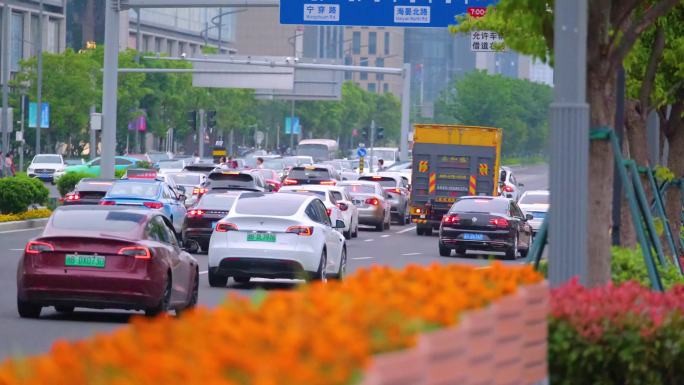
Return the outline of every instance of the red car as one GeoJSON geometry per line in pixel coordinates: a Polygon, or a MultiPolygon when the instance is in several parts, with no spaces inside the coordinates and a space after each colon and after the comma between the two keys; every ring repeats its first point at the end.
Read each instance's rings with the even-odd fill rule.
{"type": "Polygon", "coordinates": [[[50,218],[41,236],[28,242],[23,255],[19,262],[17,274],[17,302],[19,315],[23,318],[38,318],[43,307],[54,306],[58,312],[70,313],[77,307],[104,309],[142,310],[150,317],[172,309],[178,312],[195,306],[197,302],[199,277],[198,264],[194,257],[181,249],[170,221],[157,211],[136,209],[114,206],[70,206],[58,208],[50,218]]]}

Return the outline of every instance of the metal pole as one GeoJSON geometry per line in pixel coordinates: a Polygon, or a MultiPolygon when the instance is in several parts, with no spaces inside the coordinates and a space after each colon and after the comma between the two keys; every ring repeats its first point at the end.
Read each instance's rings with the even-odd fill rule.
{"type": "Polygon", "coordinates": [[[223,8],[219,8],[219,14],[218,33],[218,42],[217,46],[219,55],[221,54],[222,36],[222,22],[223,12],[223,8]]]}
{"type": "Polygon", "coordinates": [[[101,160],[101,177],[106,178],[114,178],[115,172],[114,162],[116,147],[117,111],[117,95],[119,39],[119,19],[120,15],[119,10],[114,8],[114,4],[119,2],[114,0],[106,0],[105,21],[105,41],[103,85],[102,118],[102,134],[101,141],[102,145],[101,160]]]}
{"type": "Polygon", "coordinates": [[[200,127],[198,132],[199,136],[199,148],[198,152],[200,159],[204,157],[204,146],[205,124],[205,111],[201,108],[198,113],[199,113],[200,127]]]}
{"type": "Polygon", "coordinates": [[[370,132],[370,136],[369,140],[370,144],[370,151],[369,172],[372,173],[374,172],[373,158],[374,154],[374,150],[375,128],[375,121],[373,120],[371,121],[370,132]]]}
{"type": "Polygon", "coordinates": [[[291,111],[290,118],[291,116],[290,123],[290,150],[293,155],[294,153],[294,127],[295,107],[295,102],[294,98],[291,102],[291,111]]]}
{"type": "Polygon", "coordinates": [[[21,112],[20,127],[22,140],[20,144],[20,151],[19,155],[20,161],[20,170],[24,171],[24,156],[25,134],[24,130],[25,122],[25,109],[27,96],[24,94],[22,94],[20,100],[21,100],[21,104],[20,108],[21,112]]]}
{"type": "Polygon", "coordinates": [[[39,7],[38,30],[38,34],[36,43],[37,45],[37,91],[36,114],[36,140],[35,155],[41,153],[41,132],[42,110],[42,92],[43,70],[43,39],[42,39],[44,31],[44,9],[43,0],[40,0],[39,7]]]}
{"type": "MultiPolygon", "coordinates": [[[[10,31],[10,14],[9,1],[5,1],[2,17],[2,75],[1,73],[2,86],[2,156],[6,156],[9,151],[9,131],[10,127],[8,127],[9,99],[9,84],[8,86],[10,71],[9,67],[10,59],[9,61],[10,51],[9,47],[10,41],[9,37],[10,31]]],[[[2,170],[4,175],[9,175],[3,170],[2,170]]],[[[5,162],[1,163],[6,166],[5,162]]]]}
{"type": "MultiPolygon", "coordinates": [[[[92,129],[92,127],[90,127],[90,144],[89,159],[92,160],[96,157],[97,149],[97,145],[96,130],[92,129]]],[[[91,115],[96,112],[96,108],[94,105],[90,107],[90,113],[91,115]]]]}
{"type": "MultiPolygon", "coordinates": [[[[620,149],[622,149],[622,142],[624,127],[625,95],[625,74],[624,67],[620,66],[617,75],[617,96],[616,105],[615,128],[614,128],[620,149]]],[[[612,245],[619,246],[621,242],[620,234],[621,228],[621,218],[622,198],[623,200],[621,178],[614,178],[613,184],[612,229],[612,245]]],[[[617,167],[615,164],[615,175],[619,175],[617,167]]]]}
{"type": "Polygon", "coordinates": [[[138,63],[140,62],[140,54],[142,51],[142,47],[141,49],[142,44],[141,25],[141,12],[140,8],[137,8],[136,11],[137,15],[136,26],[136,51],[137,51],[135,59],[137,64],[138,63]]]}
{"type": "Polygon", "coordinates": [[[587,249],[588,201],[589,107],[586,101],[586,55],[587,33],[587,0],[560,0],[555,3],[554,51],[555,55],[555,99],[551,107],[550,215],[549,239],[550,243],[549,278],[551,285],[556,287],[577,276],[583,284],[587,283],[588,272],[587,249]]]}
{"type": "Polygon", "coordinates": [[[400,151],[400,156],[402,161],[408,160],[408,139],[410,128],[410,104],[411,96],[410,98],[411,86],[411,63],[404,63],[403,70],[403,85],[401,103],[402,101],[401,110],[402,113],[401,118],[400,151]]]}

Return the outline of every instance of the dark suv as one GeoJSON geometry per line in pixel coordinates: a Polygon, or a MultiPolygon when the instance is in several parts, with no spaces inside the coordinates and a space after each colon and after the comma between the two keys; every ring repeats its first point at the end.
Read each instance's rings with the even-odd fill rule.
{"type": "Polygon", "coordinates": [[[76,185],[73,191],[65,195],[63,202],[63,205],[98,205],[101,200],[111,188],[115,180],[113,179],[84,178],[76,185]]]}
{"type": "Polygon", "coordinates": [[[283,182],[283,185],[303,185],[307,184],[322,185],[336,185],[340,179],[339,175],[331,165],[314,165],[312,166],[300,166],[292,168],[283,182]]]}

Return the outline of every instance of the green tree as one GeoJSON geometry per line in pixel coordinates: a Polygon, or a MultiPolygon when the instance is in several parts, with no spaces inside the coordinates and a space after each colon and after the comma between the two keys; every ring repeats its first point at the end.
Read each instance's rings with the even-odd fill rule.
{"type": "MultiPolygon", "coordinates": [[[[588,4],[587,75],[587,101],[590,107],[590,123],[591,127],[614,126],[616,91],[616,74],[619,67],[631,51],[639,36],[660,17],[669,13],[682,0],[663,0],[656,2],[649,0],[626,0],[622,1],[600,0],[590,0],[588,4]]],[[[553,22],[555,5],[553,0],[501,0],[496,7],[496,11],[489,9],[486,16],[479,19],[467,17],[461,19],[461,24],[452,28],[452,32],[468,32],[472,30],[494,30],[504,37],[505,45],[521,53],[528,54],[547,62],[552,61],[554,28],[553,22]]],[[[604,141],[593,141],[590,147],[589,197],[593,198],[589,202],[588,240],[589,276],[588,285],[602,285],[610,281],[610,226],[605,222],[611,218],[613,174],[613,156],[610,144],[604,141]]]]}

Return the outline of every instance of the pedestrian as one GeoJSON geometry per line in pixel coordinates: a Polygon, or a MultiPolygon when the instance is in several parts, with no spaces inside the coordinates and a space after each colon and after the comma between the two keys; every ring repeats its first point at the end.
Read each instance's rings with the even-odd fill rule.
{"type": "Polygon", "coordinates": [[[265,168],[264,167],[263,162],[264,164],[264,159],[262,157],[258,157],[256,163],[256,168],[261,169],[265,168]]]}
{"type": "Polygon", "coordinates": [[[7,170],[7,175],[10,176],[15,176],[16,172],[16,171],[13,160],[13,156],[12,151],[9,151],[5,159],[5,166],[7,170]]]}
{"type": "Polygon", "coordinates": [[[193,158],[195,163],[199,163],[200,162],[200,158],[198,152],[194,152],[193,158]]]}
{"type": "Polygon", "coordinates": [[[377,172],[386,171],[386,169],[384,165],[384,160],[382,159],[378,159],[378,167],[377,172]]]}
{"type": "Polygon", "coordinates": [[[237,169],[238,167],[238,165],[236,161],[234,160],[232,156],[229,156],[228,159],[227,164],[229,168],[233,169],[237,169]]]}
{"type": "Polygon", "coordinates": [[[225,156],[221,156],[219,159],[219,165],[224,166],[226,166],[227,165],[226,161],[226,157],[225,156]]]}
{"type": "Polygon", "coordinates": [[[0,149],[0,178],[4,177],[5,173],[5,159],[2,151],[0,149]]]}

